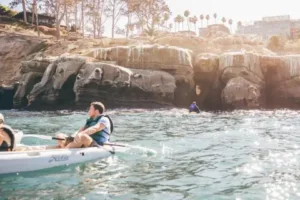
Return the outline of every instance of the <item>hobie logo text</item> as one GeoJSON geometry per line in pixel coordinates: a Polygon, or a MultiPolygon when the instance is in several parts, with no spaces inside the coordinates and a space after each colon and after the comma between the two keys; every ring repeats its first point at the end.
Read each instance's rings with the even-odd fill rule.
{"type": "Polygon", "coordinates": [[[49,163],[54,162],[58,162],[65,161],[69,160],[69,156],[65,155],[59,155],[57,156],[51,156],[50,160],[49,158],[49,163]]]}

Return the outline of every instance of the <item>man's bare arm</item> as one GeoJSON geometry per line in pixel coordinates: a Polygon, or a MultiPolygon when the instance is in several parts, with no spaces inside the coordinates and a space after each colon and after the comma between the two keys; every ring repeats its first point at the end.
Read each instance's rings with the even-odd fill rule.
{"type": "Polygon", "coordinates": [[[72,134],[72,137],[74,137],[79,133],[85,130],[85,127],[81,127],[78,131],[72,134]]]}
{"type": "MultiPolygon", "coordinates": [[[[4,138],[1,134],[0,132],[0,144],[1,146],[4,140],[4,138]]],[[[1,133],[1,129],[0,131],[1,133]]]]}
{"type": "Polygon", "coordinates": [[[84,131],[79,132],[79,134],[86,134],[91,135],[95,133],[104,129],[105,128],[104,124],[100,123],[97,123],[97,124],[84,130],[84,131]]]}

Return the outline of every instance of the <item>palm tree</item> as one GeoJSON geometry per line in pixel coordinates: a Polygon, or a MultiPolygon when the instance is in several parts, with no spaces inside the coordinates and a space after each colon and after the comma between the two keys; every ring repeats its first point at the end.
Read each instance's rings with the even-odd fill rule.
{"type": "Polygon", "coordinates": [[[200,15],[201,25],[201,29],[203,26],[204,15],[202,14],[200,15]]]}
{"type": "Polygon", "coordinates": [[[168,28],[167,23],[168,25],[168,19],[169,21],[170,17],[169,13],[165,13],[164,16],[165,27],[168,28]]]}
{"type": "Polygon", "coordinates": [[[151,28],[154,29],[155,29],[155,27],[156,25],[158,30],[159,28],[161,19],[160,16],[155,16],[153,19],[153,24],[151,28]]]}
{"type": "Polygon", "coordinates": [[[188,16],[189,18],[190,13],[187,9],[184,13],[185,18],[186,16],[188,30],[190,30],[189,25],[189,21],[188,16]]]}
{"type": "Polygon", "coordinates": [[[184,28],[184,22],[183,24],[184,21],[184,17],[180,15],[179,16],[179,23],[181,23],[182,25],[182,31],[184,28]]]}
{"type": "Polygon", "coordinates": [[[229,19],[228,24],[229,22],[230,28],[231,33],[232,31],[232,23],[233,23],[232,19],[229,19]]]}
{"type": "Polygon", "coordinates": [[[178,17],[177,15],[174,19],[175,27],[175,32],[177,32],[177,23],[180,23],[178,21],[178,17]]]}
{"type": "Polygon", "coordinates": [[[195,15],[194,17],[190,17],[189,20],[190,22],[194,24],[195,32],[196,34],[197,32],[197,26],[196,26],[198,19],[195,15]]]}
{"type": "Polygon", "coordinates": [[[225,25],[226,21],[226,18],[224,16],[222,19],[223,24],[225,25]]]}
{"type": "Polygon", "coordinates": [[[214,13],[214,16],[213,14],[215,21],[215,23],[216,25],[217,13],[214,13]]]}
{"type": "Polygon", "coordinates": [[[179,15],[177,15],[174,20],[175,23],[178,24],[177,27],[177,31],[181,30],[180,29],[181,20],[181,16],[179,15]]]}
{"type": "Polygon", "coordinates": [[[189,17],[188,19],[189,23],[193,24],[194,22],[193,21],[193,17],[189,17]]]}
{"type": "Polygon", "coordinates": [[[206,15],[207,25],[208,26],[210,18],[210,16],[208,15],[206,15]]]}

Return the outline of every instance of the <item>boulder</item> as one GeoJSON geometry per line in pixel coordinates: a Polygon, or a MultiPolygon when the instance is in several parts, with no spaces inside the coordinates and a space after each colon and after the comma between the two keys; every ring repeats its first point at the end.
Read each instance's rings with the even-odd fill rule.
{"type": "Polygon", "coordinates": [[[173,105],[174,99],[174,95],[176,87],[176,83],[175,78],[171,75],[165,72],[158,71],[142,70],[132,69],[133,73],[131,76],[131,89],[138,98],[136,98],[142,102],[151,102],[159,104],[173,105]]]}
{"type": "Polygon", "coordinates": [[[32,108],[37,108],[40,106],[47,108],[48,105],[50,108],[59,107],[67,108],[64,106],[71,106],[75,99],[75,95],[73,91],[73,88],[77,74],[80,69],[84,64],[86,62],[84,58],[80,57],[60,57],[51,63],[47,68],[40,82],[36,84],[28,96],[28,105],[32,108]]]}
{"type": "Polygon", "coordinates": [[[41,81],[41,79],[43,75],[43,73],[35,72],[29,72],[22,75],[21,79],[18,84],[18,87],[14,96],[13,101],[14,108],[21,108],[26,106],[28,102],[27,101],[27,96],[33,88],[35,84],[36,84],[41,81]]]}
{"type": "Polygon", "coordinates": [[[263,93],[262,95],[263,89],[260,85],[255,84],[247,80],[242,77],[234,77],[228,81],[224,89],[223,88],[221,99],[222,97],[223,108],[237,109],[252,108],[258,108],[262,106],[261,102],[265,102],[264,95],[263,93]]]}
{"type": "Polygon", "coordinates": [[[76,107],[85,107],[92,101],[102,101],[105,105],[115,107],[127,106],[132,107],[148,107],[161,104],[172,104],[175,88],[175,78],[169,74],[164,72],[144,70],[132,70],[120,66],[104,63],[86,63],[79,72],[74,87],[74,91],[76,94],[76,107]]]}

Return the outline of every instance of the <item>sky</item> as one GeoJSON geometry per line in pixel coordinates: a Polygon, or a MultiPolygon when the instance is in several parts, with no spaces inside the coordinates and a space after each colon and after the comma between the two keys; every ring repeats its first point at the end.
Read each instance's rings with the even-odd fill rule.
{"type": "MultiPolygon", "coordinates": [[[[218,22],[220,23],[221,18],[224,17],[227,19],[232,19],[234,23],[233,27],[236,27],[236,23],[239,21],[244,22],[242,23],[257,20],[261,20],[263,17],[268,16],[289,15],[293,19],[300,19],[300,15],[299,8],[296,0],[255,0],[247,0],[249,1],[241,0],[208,0],[204,1],[200,0],[166,0],[172,12],[171,23],[174,17],[179,14],[183,15],[185,10],[189,10],[192,16],[197,15],[198,19],[201,14],[205,15],[209,14],[211,17],[210,23],[214,23],[213,14],[217,12],[218,18],[218,22]]],[[[110,29],[111,23],[108,19],[105,33],[106,37],[110,35],[109,31],[110,29]]],[[[1,4],[7,5],[12,0],[0,0],[1,4]]],[[[120,22],[121,24],[125,22],[124,20],[120,22]]],[[[206,26],[206,21],[202,24],[206,26]]],[[[198,23],[198,27],[200,27],[200,23],[198,23]]]]}

